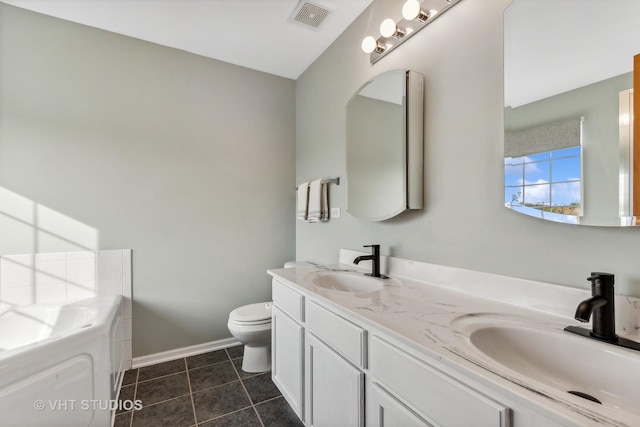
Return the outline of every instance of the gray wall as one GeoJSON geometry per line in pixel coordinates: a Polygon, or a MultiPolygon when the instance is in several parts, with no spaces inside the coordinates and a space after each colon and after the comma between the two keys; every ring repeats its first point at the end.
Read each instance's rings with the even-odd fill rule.
{"type": "MultiPolygon", "coordinates": [[[[574,226],[547,222],[517,214],[503,207],[503,11],[511,0],[463,1],[372,67],[360,49],[361,40],[368,35],[375,35],[380,22],[387,17],[400,17],[403,0],[376,0],[296,82],[296,181],[303,182],[318,176],[345,176],[345,135],[344,106],[356,89],[373,76],[390,69],[409,68],[425,75],[425,210],[405,213],[394,219],[378,223],[360,221],[343,212],[342,218],[321,224],[296,223],[296,253],[298,259],[335,263],[339,247],[358,249],[364,244],[380,243],[385,253],[400,257],[583,288],[588,285],[585,279],[591,270],[611,271],[617,275],[617,292],[640,297],[640,271],[636,260],[640,241],[640,229],[574,226]]],[[[332,207],[344,206],[344,186],[332,186],[332,207]]]]}
{"type": "Polygon", "coordinates": [[[292,81],[115,34],[75,24],[0,4],[0,244],[0,253],[133,248],[133,322],[134,357],[230,337],[226,324],[229,311],[242,304],[270,300],[270,280],[264,271],[294,257],[294,139],[295,135],[294,86],[292,81]]]}

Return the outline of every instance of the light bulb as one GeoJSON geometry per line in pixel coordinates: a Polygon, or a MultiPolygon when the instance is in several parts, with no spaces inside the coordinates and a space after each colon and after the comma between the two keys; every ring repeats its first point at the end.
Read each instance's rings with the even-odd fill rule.
{"type": "Polygon", "coordinates": [[[371,53],[375,51],[378,47],[378,43],[376,39],[372,36],[368,36],[363,39],[362,44],[362,50],[366,53],[371,53]]]}
{"type": "Polygon", "coordinates": [[[429,19],[432,15],[433,9],[426,12],[422,9],[418,0],[407,0],[403,6],[402,10],[402,14],[404,19],[409,21],[413,20],[417,20],[421,22],[424,22],[429,19]]]}
{"type": "Polygon", "coordinates": [[[393,19],[388,18],[383,21],[380,26],[380,33],[382,36],[387,38],[392,37],[401,37],[405,35],[404,31],[400,30],[397,25],[393,19]]]}
{"type": "Polygon", "coordinates": [[[420,4],[418,0],[407,0],[402,8],[402,14],[404,19],[409,20],[413,20],[417,18],[420,14],[421,10],[420,4]]]}
{"type": "Polygon", "coordinates": [[[396,32],[397,26],[394,20],[389,18],[383,21],[380,26],[380,34],[384,37],[391,37],[396,32]]]}

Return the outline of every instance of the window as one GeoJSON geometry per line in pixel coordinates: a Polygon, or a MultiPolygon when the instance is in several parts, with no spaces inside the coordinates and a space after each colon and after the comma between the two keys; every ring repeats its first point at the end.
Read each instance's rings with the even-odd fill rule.
{"type": "Polygon", "coordinates": [[[505,157],[505,206],[532,216],[567,223],[577,223],[582,213],[581,162],[581,146],[533,154],[517,158],[505,157]]]}

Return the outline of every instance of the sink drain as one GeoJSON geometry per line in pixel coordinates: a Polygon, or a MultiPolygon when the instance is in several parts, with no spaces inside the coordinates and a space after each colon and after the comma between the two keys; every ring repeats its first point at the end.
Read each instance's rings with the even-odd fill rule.
{"type": "Polygon", "coordinates": [[[602,402],[596,398],[588,394],[582,392],[576,391],[568,391],[569,394],[572,394],[577,396],[588,400],[599,404],[602,404],[602,402]]]}

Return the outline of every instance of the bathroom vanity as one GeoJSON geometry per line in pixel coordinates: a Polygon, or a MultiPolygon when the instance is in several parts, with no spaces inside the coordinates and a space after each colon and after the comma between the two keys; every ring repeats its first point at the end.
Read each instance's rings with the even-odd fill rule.
{"type": "MultiPolygon", "coordinates": [[[[589,296],[589,291],[394,258],[388,258],[387,280],[365,277],[362,273],[343,271],[356,269],[351,262],[360,252],[342,250],[338,269],[304,268],[269,270],[273,280],[272,376],[274,381],[295,412],[307,426],[537,426],[640,426],[640,400],[633,391],[640,379],[640,352],[622,349],[564,332],[563,327],[579,324],[572,317],[577,304],[589,296]],[[600,399],[599,404],[570,392],[577,392],[600,399]]],[[[633,339],[638,323],[637,299],[618,297],[618,333],[633,339]]]]}

